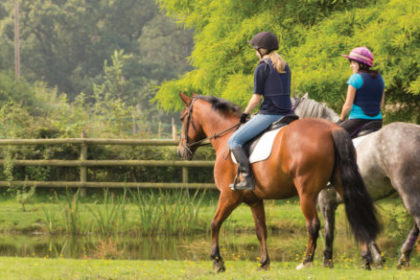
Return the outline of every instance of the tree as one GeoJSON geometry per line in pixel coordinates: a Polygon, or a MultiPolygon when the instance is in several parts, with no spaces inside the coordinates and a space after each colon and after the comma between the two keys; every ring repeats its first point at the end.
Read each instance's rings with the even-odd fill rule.
{"type": "Polygon", "coordinates": [[[176,0],[160,0],[159,2],[169,15],[180,20],[188,27],[194,29],[195,46],[190,59],[195,69],[185,74],[182,78],[163,83],[156,96],[156,100],[164,110],[178,110],[183,107],[178,97],[180,91],[208,94],[222,97],[244,106],[252,92],[252,73],[257,61],[254,52],[246,45],[255,33],[265,30],[274,32],[280,39],[280,52],[290,64],[292,71],[292,87],[294,93],[309,92],[312,98],[327,102],[336,109],[344,101],[346,81],[350,73],[347,62],[340,55],[348,52],[356,46],[365,45],[372,49],[375,56],[375,66],[384,76],[386,82],[387,102],[398,103],[405,112],[399,111],[395,117],[389,105],[389,115],[400,119],[420,122],[420,113],[411,109],[418,107],[420,102],[420,83],[418,62],[420,58],[420,27],[417,23],[420,13],[420,3],[416,1],[392,0],[364,1],[284,0],[249,1],[233,0],[229,1],[215,0],[188,1],[176,0]]]}
{"type": "MultiPolygon", "coordinates": [[[[162,15],[156,6],[154,0],[130,0],[118,1],[101,0],[97,1],[85,0],[35,0],[31,1],[21,1],[20,7],[22,51],[22,68],[23,76],[29,81],[44,80],[50,87],[57,87],[60,92],[67,93],[71,100],[82,91],[88,95],[93,94],[92,85],[96,78],[101,78],[104,60],[109,60],[115,50],[123,50],[129,57],[126,63],[127,68],[124,75],[127,80],[136,80],[137,76],[158,81],[165,79],[172,79],[187,68],[185,57],[189,55],[192,43],[191,33],[179,27],[175,23],[162,15]]],[[[0,39],[0,47],[2,51],[0,55],[0,69],[9,70],[13,65],[13,0],[5,0],[0,3],[0,39]]]]}

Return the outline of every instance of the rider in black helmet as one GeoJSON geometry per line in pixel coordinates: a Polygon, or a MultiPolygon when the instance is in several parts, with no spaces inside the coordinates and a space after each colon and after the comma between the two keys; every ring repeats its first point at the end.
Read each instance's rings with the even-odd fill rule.
{"type": "Polygon", "coordinates": [[[274,50],[278,50],[279,46],[277,37],[272,33],[270,32],[261,32],[257,34],[256,34],[252,40],[247,42],[253,46],[254,47],[260,55],[260,57],[263,57],[263,55],[260,51],[260,49],[264,49],[267,50],[267,54],[268,53],[274,50]]]}
{"type": "Polygon", "coordinates": [[[247,154],[243,149],[243,145],[266,129],[275,121],[287,114],[292,113],[290,95],[290,87],[291,73],[287,63],[276,51],[279,47],[277,38],[272,32],[260,32],[249,42],[254,48],[259,59],[259,63],[254,72],[254,92],[249,102],[240,119],[241,123],[246,123],[233,134],[229,140],[229,147],[235,158],[238,163],[238,169],[242,175],[243,180],[236,184],[230,184],[232,190],[254,190],[254,182],[247,154]],[[246,122],[249,115],[255,107],[259,105],[262,98],[263,100],[258,114],[246,122]]]}

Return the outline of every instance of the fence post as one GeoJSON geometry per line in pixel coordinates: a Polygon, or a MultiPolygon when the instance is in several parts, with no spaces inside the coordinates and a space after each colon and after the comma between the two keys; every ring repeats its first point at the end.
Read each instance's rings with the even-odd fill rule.
{"type": "Polygon", "coordinates": [[[188,167],[182,167],[182,179],[183,185],[184,187],[188,187],[188,167]]]}
{"type": "MultiPolygon", "coordinates": [[[[81,146],[81,150],[80,159],[82,162],[86,160],[87,160],[87,155],[88,151],[87,148],[88,146],[86,142],[82,142],[81,146]]],[[[81,168],[80,166],[80,181],[82,185],[83,186],[87,181],[87,168],[86,166],[82,166],[81,168]]],[[[80,194],[82,197],[86,195],[86,189],[83,187],[80,190],[80,194]]],[[[81,138],[86,138],[86,133],[84,132],[81,133],[81,138]]]]}

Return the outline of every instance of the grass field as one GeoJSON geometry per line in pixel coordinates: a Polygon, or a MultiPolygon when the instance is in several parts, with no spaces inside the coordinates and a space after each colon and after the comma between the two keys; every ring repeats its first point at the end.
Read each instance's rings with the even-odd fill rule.
{"type": "Polygon", "coordinates": [[[364,271],[354,264],[340,264],[333,269],[329,269],[316,265],[312,268],[301,271],[295,271],[295,263],[285,262],[272,264],[270,271],[258,271],[256,262],[244,261],[226,261],[227,271],[219,274],[212,273],[210,261],[195,262],[189,261],[128,261],[81,259],[83,260],[65,259],[14,258],[4,258],[0,259],[0,279],[40,279],[74,279],[98,279],[102,280],[125,279],[248,279],[356,279],[370,279],[374,280],[381,279],[420,279],[420,270],[413,268],[409,270],[398,270],[386,267],[381,270],[364,271]]]}
{"type": "MultiPolygon", "coordinates": [[[[410,270],[399,271],[395,269],[400,247],[411,227],[411,221],[397,195],[376,203],[384,229],[377,240],[386,258],[385,268],[381,270],[365,271],[360,268],[360,249],[350,236],[348,227],[342,205],[338,209],[336,217],[335,268],[331,270],[321,267],[322,260],[323,238],[319,238],[314,268],[297,272],[295,268],[301,259],[306,243],[304,220],[297,200],[266,201],[267,224],[269,229],[269,252],[274,253],[274,243],[280,242],[285,255],[272,263],[270,271],[257,271],[258,263],[254,257],[235,256],[227,245],[233,241],[244,248],[255,251],[258,256],[258,241],[255,236],[252,215],[248,207],[244,205],[235,210],[222,227],[221,242],[221,252],[226,261],[227,272],[217,275],[213,273],[211,261],[192,260],[186,261],[168,260],[164,261],[126,260],[118,260],[104,259],[87,256],[80,259],[60,258],[14,257],[0,257],[0,279],[281,279],[420,279],[420,260],[418,254],[414,251],[410,270]],[[280,240],[274,234],[280,232],[287,238],[280,240]]],[[[21,205],[14,196],[7,194],[0,194],[0,233],[12,235],[15,233],[26,234],[40,233],[48,235],[62,234],[68,222],[66,214],[68,210],[65,202],[52,199],[50,194],[45,193],[31,198],[25,205],[26,211],[22,211],[21,205]],[[45,211],[51,213],[53,230],[49,227],[45,211]]],[[[129,200],[117,207],[114,202],[105,202],[101,192],[78,200],[77,207],[72,209],[77,216],[77,227],[84,228],[85,233],[100,228],[104,230],[112,228],[117,221],[111,218],[113,211],[123,211],[125,224],[120,227],[126,230],[139,226],[139,207],[135,202],[129,200]],[[99,219],[98,214],[103,214],[108,220],[99,219]]],[[[193,228],[208,234],[208,228],[217,204],[217,194],[209,193],[197,208],[197,218],[193,228]]],[[[204,253],[209,252],[209,241],[190,244],[200,247],[204,253]]],[[[8,242],[26,242],[25,239],[11,238],[8,242]]],[[[168,198],[165,203],[177,204],[168,198]]],[[[142,238],[140,234],[135,238],[142,238]]],[[[146,208],[153,205],[145,205],[146,208]]]]}

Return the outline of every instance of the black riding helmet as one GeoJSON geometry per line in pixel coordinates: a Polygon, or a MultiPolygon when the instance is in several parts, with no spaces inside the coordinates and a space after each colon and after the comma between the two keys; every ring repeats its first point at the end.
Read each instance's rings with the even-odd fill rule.
{"type": "Polygon", "coordinates": [[[269,52],[273,50],[277,50],[279,47],[277,36],[270,32],[261,32],[256,34],[252,40],[248,42],[248,43],[252,44],[253,48],[257,50],[261,48],[267,49],[268,51],[269,52]]]}

